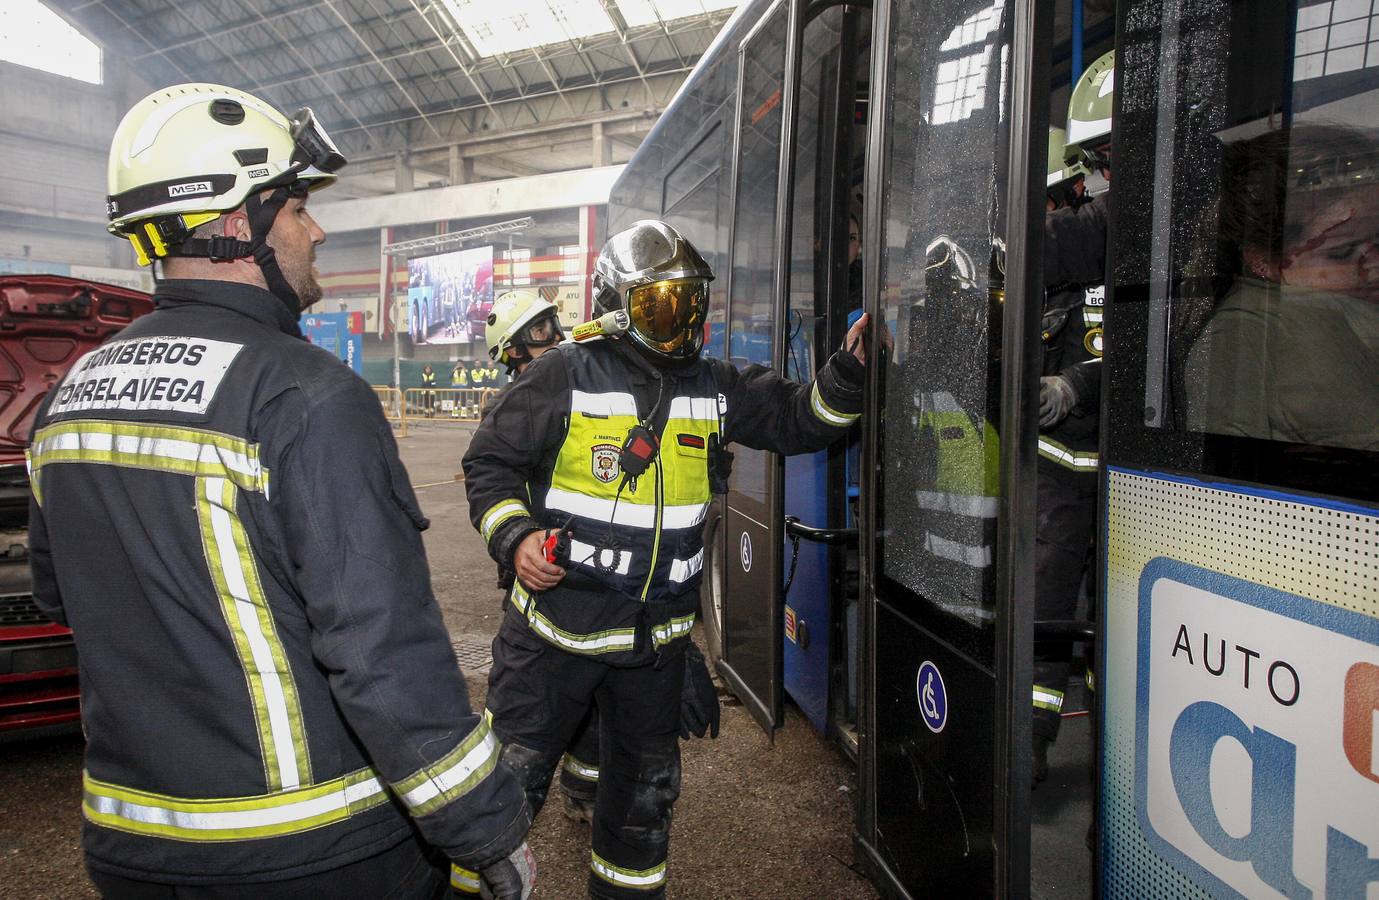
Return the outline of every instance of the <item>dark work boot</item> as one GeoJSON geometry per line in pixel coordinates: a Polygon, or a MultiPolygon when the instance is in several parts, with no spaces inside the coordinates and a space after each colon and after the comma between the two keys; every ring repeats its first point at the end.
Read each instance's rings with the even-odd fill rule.
{"type": "Polygon", "coordinates": [[[1037,733],[1033,735],[1032,746],[1031,773],[1031,789],[1037,787],[1038,783],[1046,780],[1049,775],[1048,750],[1052,742],[1049,738],[1037,733]]]}
{"type": "Polygon", "coordinates": [[[573,795],[566,791],[562,790],[563,804],[563,811],[566,817],[574,822],[587,825],[592,823],[594,811],[594,800],[573,795]]]}

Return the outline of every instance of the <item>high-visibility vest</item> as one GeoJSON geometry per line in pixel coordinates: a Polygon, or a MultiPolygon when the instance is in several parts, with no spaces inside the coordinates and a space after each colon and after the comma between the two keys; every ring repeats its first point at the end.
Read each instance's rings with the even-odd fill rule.
{"type": "Polygon", "coordinates": [[[452,371],[451,380],[452,386],[464,388],[468,383],[468,371],[462,368],[457,368],[452,371]]]}
{"type": "Polygon", "coordinates": [[[625,483],[618,458],[630,430],[640,421],[626,373],[628,362],[616,354],[574,351],[565,354],[570,393],[570,421],[544,500],[546,525],[559,528],[569,520],[573,531],[569,561],[573,569],[626,596],[650,602],[672,599],[696,588],[701,580],[703,559],[702,525],[711,499],[707,451],[721,431],[717,385],[708,365],[693,379],[667,378],[676,393],[663,399],[665,421],[656,458],[634,485],[625,483]]]}

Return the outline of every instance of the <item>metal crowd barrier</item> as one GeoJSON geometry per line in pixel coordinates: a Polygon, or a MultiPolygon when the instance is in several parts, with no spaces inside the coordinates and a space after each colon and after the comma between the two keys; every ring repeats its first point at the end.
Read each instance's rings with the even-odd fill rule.
{"type": "Polygon", "coordinates": [[[483,410],[492,402],[499,390],[491,388],[439,388],[409,388],[404,391],[403,406],[405,417],[412,420],[422,419],[451,422],[477,422],[481,417],[483,410]]]}
{"type": "Polygon", "coordinates": [[[402,394],[397,389],[389,387],[373,386],[374,391],[380,402],[385,418],[391,422],[398,422],[401,435],[405,436],[407,425],[402,394]]]}

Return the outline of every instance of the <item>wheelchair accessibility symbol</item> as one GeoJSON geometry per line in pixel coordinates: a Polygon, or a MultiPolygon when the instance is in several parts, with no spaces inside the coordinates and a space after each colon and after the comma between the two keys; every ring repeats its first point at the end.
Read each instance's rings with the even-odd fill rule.
{"type": "Polygon", "coordinates": [[[752,567],[753,555],[751,539],[746,531],[741,534],[740,545],[740,554],[741,564],[744,572],[750,572],[752,567]]]}
{"type": "Polygon", "coordinates": [[[935,664],[926,660],[921,665],[918,672],[916,683],[917,698],[923,720],[931,732],[938,733],[942,731],[946,723],[947,715],[947,706],[946,689],[941,675],[935,664]]]}

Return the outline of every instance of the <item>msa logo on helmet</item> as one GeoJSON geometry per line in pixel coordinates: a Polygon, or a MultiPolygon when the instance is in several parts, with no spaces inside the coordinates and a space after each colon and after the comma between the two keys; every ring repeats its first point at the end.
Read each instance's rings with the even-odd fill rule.
{"type": "Polygon", "coordinates": [[[169,197],[173,198],[214,193],[211,181],[198,181],[167,186],[169,197]]]}
{"type": "Polygon", "coordinates": [[[270,170],[267,168],[257,168],[247,171],[247,178],[257,178],[266,177],[270,174],[270,170]]]}

